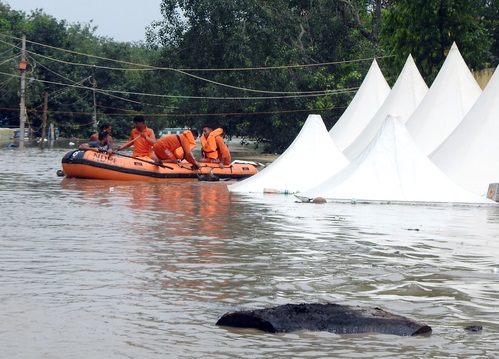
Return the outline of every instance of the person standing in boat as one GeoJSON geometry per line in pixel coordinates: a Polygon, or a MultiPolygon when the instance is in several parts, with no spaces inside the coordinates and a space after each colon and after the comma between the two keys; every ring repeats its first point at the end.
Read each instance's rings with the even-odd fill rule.
{"type": "Polygon", "coordinates": [[[98,135],[98,140],[96,141],[89,141],[88,143],[84,143],[79,146],[80,151],[81,150],[92,150],[98,152],[103,152],[112,153],[112,148],[111,150],[108,146],[108,141],[109,133],[106,131],[101,131],[98,135]]]}
{"type": "Polygon", "coordinates": [[[220,168],[224,168],[224,166],[229,166],[231,161],[231,157],[230,152],[228,147],[225,143],[221,135],[223,132],[223,128],[218,128],[214,129],[214,126],[208,125],[203,126],[203,135],[201,136],[201,140],[202,150],[201,148],[202,157],[198,162],[218,163],[220,168]]]}
{"type": "Polygon", "coordinates": [[[153,147],[153,150],[159,162],[175,162],[180,165],[181,161],[184,159],[193,165],[193,169],[199,169],[200,165],[193,156],[192,151],[196,146],[196,142],[195,141],[198,136],[197,130],[185,130],[181,135],[174,134],[168,135],[156,141],[153,147]]]}
{"type": "Polygon", "coordinates": [[[90,141],[98,141],[98,139],[100,132],[105,131],[108,133],[108,148],[112,150],[113,148],[114,150],[114,144],[113,139],[111,136],[112,128],[111,124],[107,123],[103,123],[101,126],[101,131],[93,134],[90,137],[90,141]]]}
{"type": "Polygon", "coordinates": [[[156,157],[155,157],[152,149],[154,144],[156,141],[155,136],[153,130],[147,127],[143,116],[135,116],[133,120],[135,127],[132,131],[128,142],[123,145],[118,147],[116,151],[120,151],[133,146],[133,156],[140,157],[147,157],[152,159],[156,161],[156,157]]]}

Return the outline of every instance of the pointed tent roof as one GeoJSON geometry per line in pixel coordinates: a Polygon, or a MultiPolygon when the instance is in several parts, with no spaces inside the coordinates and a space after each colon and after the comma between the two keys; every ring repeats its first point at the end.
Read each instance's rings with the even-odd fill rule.
{"type": "Polygon", "coordinates": [[[451,178],[463,187],[479,195],[487,193],[489,183],[499,183],[499,143],[498,139],[499,129],[499,71],[496,70],[483,92],[458,126],[444,142],[428,157],[451,178]]]}
{"type": "Polygon", "coordinates": [[[334,143],[331,138],[320,115],[309,115],[300,132],[292,143],[280,157],[260,172],[242,181],[228,186],[230,192],[263,192],[265,188],[279,192],[289,191],[291,193],[307,189],[333,175],[349,163],[348,161],[334,143]]]}
{"type": "Polygon", "coordinates": [[[329,132],[330,135],[337,146],[342,151],[351,144],[366,126],[386,99],[390,92],[390,88],[381,71],[376,60],[374,59],[367,74],[357,92],[347,108],[339,119],[329,132]]]}
{"type": "Polygon", "coordinates": [[[387,115],[400,117],[403,124],[407,121],[428,91],[428,88],[417,68],[411,55],[409,55],[403,68],[396,82],[387,98],[365,128],[359,135],[343,152],[348,159],[352,160],[360,154],[372,140],[381,127],[387,115]]]}
{"type": "Polygon", "coordinates": [[[336,175],[313,188],[300,194],[309,198],[322,197],[327,199],[369,201],[416,202],[495,203],[466,191],[453,182],[428,159],[416,146],[405,127],[396,117],[388,116],[375,138],[363,152],[353,161],[336,175]]]}
{"type": "Polygon", "coordinates": [[[413,139],[420,149],[427,155],[434,151],[452,132],[456,128],[479,97],[482,91],[462,57],[457,46],[454,42],[448,55],[427,94],[406,123],[407,128],[413,139]]]}

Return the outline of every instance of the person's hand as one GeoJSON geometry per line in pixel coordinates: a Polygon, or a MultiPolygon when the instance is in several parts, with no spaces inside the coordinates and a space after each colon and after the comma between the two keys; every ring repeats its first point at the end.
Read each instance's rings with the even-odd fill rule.
{"type": "Polygon", "coordinates": [[[119,151],[123,150],[122,149],[120,145],[116,150],[119,151]]]}
{"type": "Polygon", "coordinates": [[[224,168],[224,164],[223,163],[219,163],[219,166],[222,170],[224,168]]]}
{"type": "Polygon", "coordinates": [[[184,168],[183,164],[182,166],[182,161],[179,159],[178,158],[175,162],[180,168],[184,168]]]}
{"type": "Polygon", "coordinates": [[[195,170],[199,170],[200,166],[199,163],[196,163],[192,165],[192,169],[195,170]]]}

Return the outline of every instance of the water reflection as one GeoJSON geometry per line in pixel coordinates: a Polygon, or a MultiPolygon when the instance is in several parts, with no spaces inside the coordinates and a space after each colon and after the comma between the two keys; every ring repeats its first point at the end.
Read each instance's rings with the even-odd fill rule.
{"type": "Polygon", "coordinates": [[[331,204],[320,205],[297,203],[293,196],[271,195],[244,196],[228,193],[225,183],[172,181],[165,183],[141,183],[64,179],[55,176],[65,150],[42,151],[28,148],[22,151],[0,150],[0,192],[3,202],[0,212],[3,222],[0,240],[0,303],[0,339],[3,355],[10,358],[45,358],[64,357],[83,358],[248,357],[305,358],[328,357],[494,357],[498,348],[496,342],[499,325],[496,314],[499,297],[498,253],[499,213],[493,208],[331,204]],[[348,336],[308,332],[270,335],[248,330],[232,331],[213,325],[225,311],[248,307],[260,308],[280,304],[319,301],[376,306],[426,322],[435,329],[431,337],[405,338],[372,334],[348,336]],[[483,325],[484,331],[478,335],[466,332],[461,328],[471,324],[483,325]]]}

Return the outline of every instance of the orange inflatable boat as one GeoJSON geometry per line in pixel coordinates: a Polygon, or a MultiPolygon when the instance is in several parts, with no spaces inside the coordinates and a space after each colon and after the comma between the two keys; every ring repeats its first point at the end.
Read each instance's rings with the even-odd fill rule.
{"type": "Polygon", "coordinates": [[[258,172],[257,166],[249,162],[238,163],[238,161],[234,161],[231,165],[221,169],[217,164],[205,163],[201,163],[201,168],[197,170],[192,170],[192,165],[184,161],[179,165],[175,163],[165,163],[162,165],[155,164],[151,159],[134,157],[116,153],[111,155],[90,150],[73,150],[66,153],[62,160],[63,175],[67,177],[71,177],[91,179],[137,181],[162,181],[170,179],[196,179],[208,181],[227,180],[241,180],[251,176],[258,172]]]}

